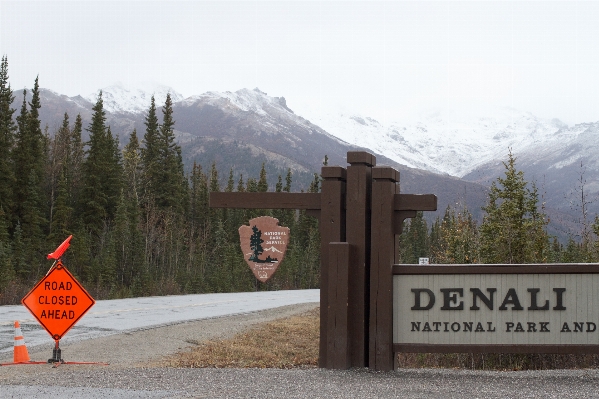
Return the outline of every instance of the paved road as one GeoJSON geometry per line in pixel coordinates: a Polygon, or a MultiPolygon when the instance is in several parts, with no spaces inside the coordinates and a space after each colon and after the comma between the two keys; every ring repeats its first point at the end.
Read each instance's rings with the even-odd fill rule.
{"type": "Polygon", "coordinates": [[[402,370],[394,372],[380,373],[359,369],[344,371],[335,371],[318,369],[304,370],[250,369],[194,369],[150,368],[123,369],[66,367],[34,377],[35,385],[9,385],[0,383],[0,396],[20,399],[65,397],[82,399],[103,398],[291,398],[341,398],[371,399],[390,398],[415,399],[429,398],[440,399],[474,398],[487,399],[514,398],[565,399],[598,398],[599,372],[594,370],[535,371],[521,372],[490,372],[455,370],[402,370]]]}
{"type": "MultiPolygon", "coordinates": [[[[189,321],[246,313],[294,304],[319,302],[319,290],[291,290],[287,291],[270,291],[256,292],[150,297],[97,301],[96,305],[68,332],[61,342],[67,344],[85,339],[96,338],[124,332],[128,332],[189,321]]],[[[23,305],[0,306],[0,353],[12,351],[14,342],[14,321],[19,320],[28,347],[52,344],[52,340],[48,333],[42,328],[23,305]]]]}
{"type": "MultiPolygon", "coordinates": [[[[63,365],[57,368],[47,365],[32,365],[0,367],[0,398],[49,398],[62,397],[83,399],[102,398],[314,398],[457,398],[599,398],[599,370],[574,370],[503,372],[431,369],[427,370],[404,370],[382,373],[359,369],[340,371],[316,369],[275,370],[269,369],[179,369],[149,364],[132,364],[133,353],[149,359],[183,350],[193,343],[222,336],[224,332],[233,334],[257,323],[283,316],[281,308],[293,313],[318,305],[318,291],[307,292],[291,291],[288,298],[284,293],[262,293],[181,297],[141,298],[132,302],[108,301],[94,309],[95,316],[89,315],[88,334],[104,334],[96,339],[82,341],[65,347],[69,360],[109,361],[111,366],[63,365]],[[222,307],[231,307],[236,316],[220,318],[222,307]],[[309,302],[315,305],[294,305],[283,307],[284,301],[309,302]],[[269,306],[274,309],[253,312],[254,306],[269,306]],[[197,321],[181,322],[191,317],[197,321]],[[142,318],[133,325],[131,319],[142,318]],[[155,328],[157,322],[166,326],[155,328]]],[[[13,307],[0,308],[0,317],[11,317],[20,309],[13,307]]],[[[33,358],[38,359],[50,353],[43,347],[33,358]]],[[[86,335],[82,332],[79,336],[82,340],[86,335]]]]}
{"type": "MultiPolygon", "coordinates": [[[[87,399],[100,398],[306,398],[448,398],[599,398],[599,370],[568,370],[513,372],[499,372],[431,369],[427,370],[403,370],[381,373],[360,369],[341,371],[314,369],[305,370],[215,369],[180,369],[152,366],[131,365],[120,358],[130,358],[128,350],[132,348],[134,353],[149,351],[149,358],[183,349],[185,343],[202,341],[203,335],[219,338],[225,331],[233,333],[261,320],[275,318],[283,305],[294,305],[286,308],[306,307],[298,303],[319,303],[319,290],[309,290],[142,298],[99,302],[64,339],[80,340],[66,348],[70,359],[110,361],[110,366],[63,365],[57,368],[46,365],[33,365],[0,367],[0,398],[50,398],[61,397],[87,399]]],[[[12,348],[13,333],[12,324],[15,319],[22,321],[29,331],[24,332],[28,347],[39,343],[46,346],[35,354],[36,360],[50,353],[47,347],[51,340],[46,332],[35,325],[32,318],[22,306],[0,306],[0,327],[5,357],[12,348]],[[9,342],[7,349],[4,340],[9,342]]]]}

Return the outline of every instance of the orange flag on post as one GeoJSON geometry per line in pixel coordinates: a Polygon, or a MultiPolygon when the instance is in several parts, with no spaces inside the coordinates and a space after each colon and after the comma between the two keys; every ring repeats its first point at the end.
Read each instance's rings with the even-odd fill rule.
{"type": "Polygon", "coordinates": [[[70,246],[70,242],[72,238],[71,234],[62,244],[60,244],[54,252],[47,255],[47,259],[53,259],[58,260],[68,248],[70,246]]]}

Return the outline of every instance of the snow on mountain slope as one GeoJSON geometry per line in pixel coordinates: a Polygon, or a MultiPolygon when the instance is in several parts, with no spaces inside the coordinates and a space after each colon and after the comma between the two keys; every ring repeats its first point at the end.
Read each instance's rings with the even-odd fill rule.
{"type": "MultiPolygon", "coordinates": [[[[119,83],[103,89],[104,108],[111,113],[142,113],[148,110],[151,95],[155,95],[157,107],[163,104],[168,91],[176,105],[190,110],[208,105],[213,106],[235,117],[243,117],[247,126],[263,134],[281,133],[292,147],[302,140],[298,134],[297,128],[309,135],[315,132],[327,135],[341,142],[369,149],[406,166],[459,177],[463,177],[489,163],[505,159],[510,148],[516,156],[531,158],[542,156],[551,167],[558,168],[577,161],[581,154],[573,153],[568,158],[560,149],[579,146],[582,134],[588,135],[589,128],[582,124],[570,128],[557,119],[549,120],[539,118],[529,113],[506,107],[487,111],[487,117],[460,117],[454,112],[439,112],[422,115],[413,120],[380,120],[343,108],[317,107],[313,105],[293,104],[294,112],[288,107],[284,97],[272,97],[257,89],[243,89],[233,92],[222,92],[212,91],[186,98],[167,86],[151,83],[129,88],[119,83]],[[247,120],[245,114],[253,116],[247,120]]],[[[97,94],[85,98],[95,104],[97,94]]]]}
{"type": "Polygon", "coordinates": [[[293,140],[302,140],[297,135],[301,132],[305,134],[320,133],[344,144],[346,143],[293,112],[287,105],[284,97],[272,97],[256,88],[252,90],[245,88],[232,92],[228,91],[224,92],[209,91],[203,94],[189,97],[178,103],[178,106],[189,108],[195,107],[212,106],[236,117],[242,117],[247,125],[265,134],[281,134],[293,140]]]}
{"type": "Polygon", "coordinates": [[[302,125],[307,125],[302,119],[295,116],[292,110],[288,108],[284,97],[274,97],[270,96],[256,88],[252,90],[245,88],[234,92],[226,91],[224,92],[210,91],[200,95],[195,95],[187,98],[180,104],[190,106],[198,102],[219,106],[225,105],[224,109],[233,112],[241,111],[246,112],[252,112],[263,117],[268,117],[272,114],[293,114],[295,119],[299,120],[302,125]]]}
{"type": "Polygon", "coordinates": [[[540,119],[531,114],[508,108],[502,108],[493,112],[493,116],[462,120],[451,114],[434,113],[423,116],[417,122],[405,121],[381,121],[343,109],[330,111],[308,107],[297,108],[302,115],[331,134],[351,144],[368,148],[407,166],[462,177],[481,165],[496,159],[505,159],[510,147],[515,154],[540,144],[547,146],[555,146],[576,136],[576,132],[570,132],[564,124],[558,120],[549,121],[540,119]]]}
{"type": "Polygon", "coordinates": [[[345,155],[351,146],[298,115],[288,108],[284,97],[270,96],[256,88],[252,90],[243,88],[234,92],[219,92],[213,91],[189,97],[184,100],[174,104],[177,129],[183,132],[192,132],[196,137],[212,138],[233,143],[242,143],[247,146],[257,146],[265,157],[274,162],[276,158],[281,156],[296,165],[302,165],[310,170],[319,169],[325,155],[329,155],[329,160],[335,164],[346,164],[345,155]]]}
{"type": "MultiPolygon", "coordinates": [[[[155,98],[156,106],[159,107],[163,105],[166,99],[167,93],[170,93],[173,103],[183,100],[183,96],[175,91],[170,87],[151,82],[143,82],[134,86],[130,86],[119,83],[103,88],[102,91],[103,105],[105,110],[112,113],[135,113],[146,112],[150,105],[152,94],[155,98]]],[[[94,104],[96,104],[98,93],[93,93],[84,98],[94,104]]]]}

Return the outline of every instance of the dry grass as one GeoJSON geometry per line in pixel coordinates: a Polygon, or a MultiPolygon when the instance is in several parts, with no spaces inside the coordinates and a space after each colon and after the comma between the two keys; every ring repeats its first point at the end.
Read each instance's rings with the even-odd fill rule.
{"type": "MultiPolygon", "coordinates": [[[[303,314],[263,324],[246,332],[226,340],[204,342],[188,352],[176,354],[160,364],[172,367],[210,368],[297,368],[316,367],[318,363],[319,329],[319,307],[303,314]]],[[[462,354],[398,353],[398,364],[400,368],[455,368],[479,370],[534,370],[584,368],[599,368],[599,355],[507,354],[462,354]]]]}
{"type": "Polygon", "coordinates": [[[483,354],[457,353],[442,354],[428,353],[398,353],[398,363],[400,368],[455,368],[477,370],[511,370],[515,371],[524,370],[578,369],[585,368],[599,368],[599,355],[589,354],[483,354]]]}
{"type": "Polygon", "coordinates": [[[220,368],[281,368],[285,369],[294,368],[316,367],[318,363],[319,329],[319,308],[300,315],[266,323],[230,339],[217,341],[208,341],[202,344],[188,352],[178,354],[166,361],[166,365],[173,367],[180,367],[203,368],[209,367],[220,368]]]}

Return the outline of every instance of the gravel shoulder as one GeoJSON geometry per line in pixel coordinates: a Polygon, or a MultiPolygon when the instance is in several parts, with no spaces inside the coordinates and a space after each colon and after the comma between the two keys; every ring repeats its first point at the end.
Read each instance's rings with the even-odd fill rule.
{"type": "MultiPolygon", "coordinates": [[[[341,371],[314,369],[279,370],[275,369],[180,369],[159,367],[159,361],[164,357],[185,349],[204,340],[230,337],[256,324],[303,313],[317,307],[314,303],[289,306],[245,314],[183,323],[88,340],[62,346],[63,358],[68,361],[86,361],[109,362],[110,366],[90,365],[62,365],[55,369],[48,365],[0,366],[0,397],[27,398],[53,398],[57,396],[79,398],[269,398],[370,398],[391,397],[414,398],[599,398],[599,370],[571,370],[502,372],[429,369],[423,370],[403,370],[381,373],[360,369],[341,371]]],[[[46,360],[51,354],[51,345],[47,348],[29,349],[32,360],[46,360]]],[[[4,357],[1,362],[12,361],[4,357]]]]}
{"type": "MultiPolygon", "coordinates": [[[[304,313],[319,306],[308,302],[307,304],[291,305],[260,311],[226,317],[219,317],[138,330],[65,344],[61,343],[62,357],[65,361],[103,362],[108,363],[110,368],[124,368],[148,366],[153,366],[163,358],[207,340],[228,338],[257,324],[304,313]]],[[[41,361],[46,360],[52,356],[53,343],[50,339],[47,347],[28,348],[30,357],[33,361],[41,361]]],[[[0,363],[12,362],[12,352],[0,357],[0,363]]],[[[12,368],[27,373],[26,369],[36,369],[36,366],[17,366],[12,368]]],[[[4,379],[5,374],[10,374],[7,367],[1,367],[0,372],[0,382],[4,379]]]]}

